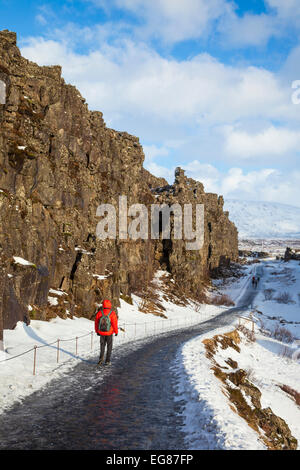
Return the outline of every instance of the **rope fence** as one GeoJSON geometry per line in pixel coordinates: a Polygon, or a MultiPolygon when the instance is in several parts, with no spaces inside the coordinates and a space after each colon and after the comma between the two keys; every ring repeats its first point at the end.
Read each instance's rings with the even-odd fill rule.
{"type": "MultiPolygon", "coordinates": [[[[195,325],[211,317],[211,315],[200,312],[196,313],[192,316],[185,316],[182,318],[165,318],[161,320],[157,320],[145,322],[119,322],[118,327],[119,333],[114,340],[117,345],[150,337],[155,335],[172,331],[191,325],[195,325]]],[[[33,358],[32,375],[36,375],[39,355],[37,351],[46,348],[53,348],[56,353],[56,364],[60,363],[63,353],[75,358],[79,358],[78,353],[80,344],[79,340],[83,338],[90,338],[89,343],[84,345],[84,353],[82,350],[80,354],[87,354],[89,348],[89,354],[95,352],[95,343],[94,338],[97,334],[93,331],[82,335],[66,339],[59,338],[52,342],[40,345],[35,345],[30,349],[10,357],[0,360],[0,364],[20,357],[33,352],[33,358]],[[73,341],[72,349],[68,350],[62,347],[62,343],[65,343],[73,341]]],[[[98,343],[98,349],[100,349],[100,340],[98,343]]]]}

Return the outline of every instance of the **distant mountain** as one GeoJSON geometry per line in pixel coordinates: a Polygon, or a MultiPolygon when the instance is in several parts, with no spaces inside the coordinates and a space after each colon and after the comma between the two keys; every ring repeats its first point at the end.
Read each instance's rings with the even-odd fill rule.
{"type": "Polygon", "coordinates": [[[239,238],[300,238],[300,208],[284,204],[268,202],[256,202],[231,199],[226,199],[224,205],[224,209],[228,211],[230,220],[234,222],[239,231],[239,238]]]}

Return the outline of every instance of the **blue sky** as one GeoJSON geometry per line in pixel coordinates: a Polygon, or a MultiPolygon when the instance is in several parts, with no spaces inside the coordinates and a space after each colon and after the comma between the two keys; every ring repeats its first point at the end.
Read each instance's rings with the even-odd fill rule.
{"type": "Polygon", "coordinates": [[[225,198],[237,198],[280,202],[300,206],[300,171],[299,164],[300,138],[300,106],[292,102],[292,82],[300,79],[300,2],[296,0],[142,0],[109,0],[50,1],[1,0],[0,29],[9,29],[17,32],[19,46],[24,56],[42,65],[62,64],[64,80],[75,85],[86,99],[90,109],[102,110],[107,126],[139,136],[145,152],[145,165],[151,172],[172,182],[175,166],[182,166],[188,175],[203,182],[206,190],[223,194],[225,198]]]}

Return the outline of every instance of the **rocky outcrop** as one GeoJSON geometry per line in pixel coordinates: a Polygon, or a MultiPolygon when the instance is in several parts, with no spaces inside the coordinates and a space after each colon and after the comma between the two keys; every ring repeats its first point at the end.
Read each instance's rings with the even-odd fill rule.
{"type": "Polygon", "coordinates": [[[284,261],[286,261],[286,262],[291,260],[295,260],[300,261],[300,250],[293,250],[292,248],[288,247],[287,246],[284,256],[284,261]]]}
{"type": "MultiPolygon", "coordinates": [[[[174,218],[172,222],[172,235],[171,240],[161,240],[156,243],[156,255],[161,263],[171,272],[178,283],[185,286],[191,296],[196,297],[201,294],[201,287],[210,275],[216,274],[224,267],[229,265],[230,261],[238,261],[238,235],[236,227],[228,218],[228,212],[223,212],[223,197],[210,193],[205,193],[202,183],[186,177],[182,169],[176,168],[174,184],[152,189],[152,193],[156,195],[156,202],[170,206],[178,204],[183,208],[185,204],[198,205],[204,205],[203,246],[198,250],[187,250],[187,237],[177,240],[174,236],[174,218]]],[[[193,210],[194,231],[196,229],[195,216],[197,211],[193,210]]]]}
{"type": "Polygon", "coordinates": [[[120,295],[129,296],[136,286],[148,282],[157,268],[163,263],[176,278],[184,280],[190,292],[196,294],[205,275],[237,256],[237,231],[223,210],[223,199],[214,194],[205,194],[201,183],[187,179],[180,169],[176,176],[174,185],[161,193],[156,188],[168,185],[166,181],[152,175],[143,168],[144,154],[138,138],[106,127],[102,113],[90,111],[84,99],[75,87],[65,83],[59,66],[41,67],[23,58],[16,44],[16,34],[3,30],[0,34],[0,80],[5,90],[5,101],[0,107],[0,328],[12,328],[18,320],[30,321],[31,316],[47,319],[55,307],[48,304],[49,289],[60,289],[68,294],[59,303],[59,312],[65,311],[65,315],[84,315],[91,319],[98,305],[106,295],[118,307],[120,295]],[[163,241],[147,239],[120,239],[119,234],[113,239],[99,240],[95,234],[98,221],[97,206],[110,203],[115,207],[118,221],[118,202],[121,195],[126,195],[128,206],[135,203],[143,204],[148,208],[159,200],[169,204],[175,201],[179,203],[200,202],[205,204],[206,223],[204,247],[198,252],[186,252],[179,240],[163,241]]]}
{"type": "Polygon", "coordinates": [[[275,414],[270,407],[263,408],[261,402],[261,392],[258,387],[253,384],[249,377],[249,373],[245,370],[238,367],[238,363],[229,356],[225,361],[226,366],[218,364],[216,356],[218,348],[222,349],[224,355],[224,350],[232,349],[240,353],[240,346],[241,340],[240,333],[236,330],[202,340],[206,350],[206,355],[211,361],[213,374],[221,381],[224,395],[228,398],[229,405],[231,409],[245,420],[248,424],[258,435],[260,439],[266,446],[270,450],[296,450],[298,445],[297,439],[293,436],[287,423],[280,417],[275,414]]]}

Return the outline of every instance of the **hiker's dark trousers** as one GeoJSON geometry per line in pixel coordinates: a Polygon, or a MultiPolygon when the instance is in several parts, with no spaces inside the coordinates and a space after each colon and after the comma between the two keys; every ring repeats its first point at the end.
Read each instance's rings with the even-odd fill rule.
{"type": "Polygon", "coordinates": [[[111,358],[112,347],[113,343],[113,336],[112,334],[110,335],[101,335],[100,338],[100,360],[103,360],[104,358],[105,350],[105,346],[107,346],[106,358],[106,362],[109,362],[111,358]]]}

